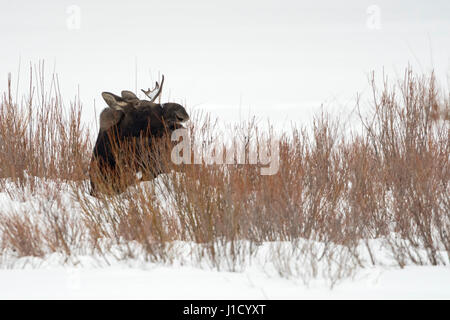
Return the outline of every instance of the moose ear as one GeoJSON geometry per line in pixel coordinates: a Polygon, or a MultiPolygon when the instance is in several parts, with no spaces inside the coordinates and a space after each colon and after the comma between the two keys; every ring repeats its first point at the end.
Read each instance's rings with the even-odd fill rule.
{"type": "Polygon", "coordinates": [[[100,114],[100,131],[104,131],[115,125],[120,121],[124,114],[122,111],[117,110],[109,108],[105,108],[100,114]]]}
{"type": "Polygon", "coordinates": [[[137,96],[132,92],[127,90],[125,90],[121,92],[121,95],[123,99],[128,100],[139,100],[137,96]]]}
{"type": "Polygon", "coordinates": [[[128,105],[128,103],[124,101],[123,100],[121,97],[117,96],[116,95],[109,92],[102,92],[102,96],[105,101],[108,105],[109,107],[115,110],[123,110],[123,106],[124,107],[128,105]]]}

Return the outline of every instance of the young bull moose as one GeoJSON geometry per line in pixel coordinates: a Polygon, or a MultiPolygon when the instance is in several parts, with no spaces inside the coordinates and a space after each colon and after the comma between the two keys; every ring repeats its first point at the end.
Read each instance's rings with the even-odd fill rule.
{"type": "Polygon", "coordinates": [[[91,160],[90,170],[91,194],[95,196],[99,193],[121,193],[129,186],[138,181],[137,174],[141,173],[140,181],[147,181],[166,171],[167,155],[171,152],[166,148],[170,147],[170,135],[176,129],[183,127],[182,123],[188,120],[189,116],[184,107],[176,103],[167,103],[161,104],[155,103],[156,98],[160,95],[164,81],[164,75],[160,86],[158,82],[153,90],[142,90],[150,100],[140,100],[132,91],[122,91],[120,96],[105,91],[101,95],[109,107],[104,109],[100,115],[100,129],[91,160]],[[166,161],[161,161],[164,154],[166,161]]]}

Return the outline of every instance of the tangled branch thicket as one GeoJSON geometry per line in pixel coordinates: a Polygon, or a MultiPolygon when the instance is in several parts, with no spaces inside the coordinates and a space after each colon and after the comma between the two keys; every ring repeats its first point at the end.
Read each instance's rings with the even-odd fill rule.
{"type": "MultiPolygon", "coordinates": [[[[258,255],[258,247],[267,244],[266,258],[282,276],[300,277],[306,282],[317,276],[325,276],[333,284],[338,280],[352,275],[358,268],[384,263],[379,250],[387,251],[401,268],[409,264],[450,264],[450,207],[449,180],[450,132],[447,120],[436,120],[436,112],[449,109],[449,94],[436,86],[435,76],[418,76],[408,69],[402,80],[392,86],[386,79],[380,89],[372,77],[372,111],[364,114],[364,107],[358,100],[356,109],[363,129],[344,135],[341,124],[324,113],[317,117],[310,128],[296,128],[278,135],[272,131],[264,131],[252,120],[237,124],[231,132],[245,142],[267,143],[272,139],[279,140],[279,172],[274,175],[261,175],[258,165],[173,165],[169,155],[158,158],[174,170],[152,182],[138,183],[119,195],[107,195],[94,198],[89,195],[88,173],[93,141],[90,132],[81,122],[82,105],[78,102],[65,109],[58,91],[57,81],[54,77],[49,91],[45,92],[42,79],[35,88],[30,81],[30,95],[20,103],[12,98],[10,81],[0,103],[0,190],[3,194],[0,217],[0,262],[4,263],[13,252],[16,258],[31,256],[41,257],[56,252],[72,258],[81,252],[125,259],[141,255],[150,261],[170,263],[186,255],[175,245],[181,242],[193,244],[189,256],[199,263],[205,262],[218,269],[239,270],[258,255]]],[[[215,131],[215,123],[208,114],[191,114],[190,134],[201,153],[206,153],[210,144],[224,138],[215,131]]],[[[144,167],[150,167],[155,163],[149,162],[144,167]]]]}

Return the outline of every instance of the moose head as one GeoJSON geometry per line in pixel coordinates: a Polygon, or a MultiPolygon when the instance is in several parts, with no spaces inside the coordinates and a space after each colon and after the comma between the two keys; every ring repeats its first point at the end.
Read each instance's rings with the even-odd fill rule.
{"type": "Polygon", "coordinates": [[[100,113],[100,129],[94,149],[91,161],[90,177],[93,196],[99,192],[109,192],[118,193],[122,192],[130,185],[138,181],[134,178],[139,171],[143,174],[141,181],[150,180],[166,170],[164,163],[159,163],[161,158],[161,147],[157,150],[156,146],[162,141],[170,141],[170,135],[174,130],[182,128],[185,121],[189,120],[189,116],[184,107],[176,103],[169,103],[159,104],[154,102],[161,93],[164,82],[164,75],[160,85],[157,81],[154,89],[142,90],[150,100],[141,100],[133,92],[126,90],[122,91],[120,96],[107,92],[103,92],[102,96],[108,106],[100,113]]]}

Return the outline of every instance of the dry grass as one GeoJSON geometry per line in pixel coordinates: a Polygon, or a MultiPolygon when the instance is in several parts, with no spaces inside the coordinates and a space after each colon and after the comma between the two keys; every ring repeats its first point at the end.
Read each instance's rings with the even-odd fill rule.
{"type": "MultiPolygon", "coordinates": [[[[25,209],[2,207],[0,211],[0,250],[14,250],[17,256],[41,256],[54,252],[61,252],[69,256],[80,250],[107,255],[116,247],[122,248],[114,254],[121,258],[136,257],[135,244],[139,245],[146,259],[170,263],[177,257],[173,245],[178,240],[197,244],[190,254],[199,263],[205,262],[218,269],[239,270],[253,259],[259,245],[264,242],[274,242],[268,257],[282,276],[298,276],[306,281],[320,275],[330,279],[331,286],[338,280],[352,275],[357,268],[380,263],[370,241],[380,238],[400,267],[410,264],[448,264],[450,257],[450,205],[449,182],[450,130],[445,120],[436,121],[436,110],[449,110],[448,94],[437,88],[434,77],[418,77],[408,70],[400,82],[392,86],[387,80],[379,90],[372,78],[373,98],[370,116],[364,116],[358,100],[358,109],[363,131],[343,136],[341,123],[324,114],[318,116],[310,128],[295,128],[278,136],[271,130],[262,132],[255,120],[237,124],[230,132],[241,141],[248,152],[252,143],[269,144],[270,138],[279,140],[279,172],[274,175],[260,175],[260,165],[243,164],[225,165],[210,165],[204,164],[175,166],[166,152],[161,151],[158,157],[173,172],[160,176],[155,182],[135,184],[119,195],[99,195],[98,199],[90,196],[87,175],[93,142],[89,132],[80,121],[82,109],[79,101],[64,109],[54,77],[47,96],[41,83],[36,93],[30,83],[30,97],[20,104],[12,99],[10,82],[0,104],[0,189],[12,198],[33,203],[25,209]]],[[[215,122],[208,115],[196,113],[189,131],[199,153],[207,154],[212,143],[225,138],[215,131],[215,122]]],[[[154,159],[126,159],[128,169],[134,165],[154,169],[154,159]]],[[[124,184],[129,185],[135,177],[124,170],[124,184]]],[[[120,145],[120,150],[132,150],[136,145],[120,145]]],[[[159,145],[163,151],[169,141],[162,141],[159,145]]]]}

